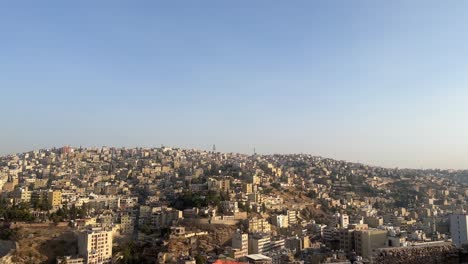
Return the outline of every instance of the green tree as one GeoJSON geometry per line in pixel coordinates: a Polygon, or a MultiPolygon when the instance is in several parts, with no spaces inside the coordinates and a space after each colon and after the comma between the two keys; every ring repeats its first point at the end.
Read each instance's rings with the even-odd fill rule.
{"type": "Polygon", "coordinates": [[[195,258],[196,264],[206,264],[207,262],[207,261],[206,257],[199,255],[195,256],[195,258]]]}

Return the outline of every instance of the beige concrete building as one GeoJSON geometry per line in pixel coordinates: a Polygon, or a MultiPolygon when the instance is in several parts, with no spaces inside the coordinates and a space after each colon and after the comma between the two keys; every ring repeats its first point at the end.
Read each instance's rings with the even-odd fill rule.
{"type": "Polygon", "coordinates": [[[368,229],[370,230],[358,230],[354,232],[355,246],[355,250],[357,254],[365,258],[367,258],[373,254],[375,250],[379,248],[388,247],[388,243],[387,230],[368,229]]]}
{"type": "Polygon", "coordinates": [[[15,203],[29,203],[31,200],[31,196],[32,192],[26,187],[19,187],[21,188],[16,188],[12,193],[12,198],[14,199],[15,203]]]}
{"type": "Polygon", "coordinates": [[[135,217],[132,216],[128,214],[122,214],[120,218],[120,229],[122,234],[132,234],[134,231],[135,221],[136,223],[135,217]]]}
{"type": "Polygon", "coordinates": [[[271,248],[271,238],[269,235],[263,234],[256,234],[249,237],[249,254],[263,254],[269,252],[271,248]]]}
{"type": "Polygon", "coordinates": [[[208,189],[211,190],[227,192],[230,190],[230,179],[219,179],[209,178],[207,182],[208,189]]]}
{"type": "Polygon", "coordinates": [[[265,233],[270,233],[271,231],[271,227],[267,220],[265,219],[258,218],[254,217],[254,218],[249,219],[248,226],[248,231],[251,233],[258,233],[256,232],[265,233]]]}
{"type": "Polygon", "coordinates": [[[257,192],[253,192],[253,193],[248,194],[248,201],[251,202],[259,204],[263,202],[262,196],[261,194],[257,192]]]}
{"type": "Polygon", "coordinates": [[[232,239],[232,248],[236,250],[235,251],[234,258],[239,258],[247,255],[248,254],[249,244],[249,235],[238,230],[233,236],[232,239]]]}
{"type": "Polygon", "coordinates": [[[288,220],[288,224],[291,225],[297,224],[298,221],[297,220],[298,212],[293,210],[288,210],[287,213],[288,220]]]}
{"type": "Polygon", "coordinates": [[[54,191],[49,191],[48,196],[48,204],[53,208],[57,208],[61,206],[62,200],[62,195],[61,191],[56,191],[56,190],[54,191]]]}
{"type": "Polygon", "coordinates": [[[246,178],[248,178],[247,181],[252,184],[255,185],[259,185],[260,183],[260,177],[256,175],[250,175],[246,178]]]}
{"type": "Polygon", "coordinates": [[[366,217],[364,221],[369,227],[376,228],[384,224],[384,219],[382,217],[370,216],[371,217],[366,217]]]}
{"type": "Polygon", "coordinates": [[[249,194],[253,192],[253,184],[251,183],[244,183],[243,186],[243,191],[245,194],[249,194]]]}
{"type": "Polygon", "coordinates": [[[78,251],[79,255],[83,256],[87,264],[106,264],[111,263],[112,259],[112,231],[104,230],[100,228],[93,228],[83,232],[79,234],[78,239],[78,251]]]}

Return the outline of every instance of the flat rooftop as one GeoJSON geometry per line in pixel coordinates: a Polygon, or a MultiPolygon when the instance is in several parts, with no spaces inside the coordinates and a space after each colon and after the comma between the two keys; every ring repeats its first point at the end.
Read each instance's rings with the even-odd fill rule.
{"type": "Polygon", "coordinates": [[[272,259],[264,255],[260,254],[249,254],[251,255],[247,255],[246,257],[253,260],[270,260],[272,259]]]}

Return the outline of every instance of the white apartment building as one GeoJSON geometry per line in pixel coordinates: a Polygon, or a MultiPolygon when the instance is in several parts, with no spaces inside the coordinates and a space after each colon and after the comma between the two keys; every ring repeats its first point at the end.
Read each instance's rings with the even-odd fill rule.
{"type": "Polygon", "coordinates": [[[346,214],[341,214],[340,217],[339,223],[341,228],[347,228],[349,224],[350,220],[348,215],[346,214]]]}
{"type": "Polygon", "coordinates": [[[278,228],[285,228],[289,227],[289,220],[287,215],[283,215],[279,214],[281,215],[273,215],[271,218],[272,224],[278,228]]]}

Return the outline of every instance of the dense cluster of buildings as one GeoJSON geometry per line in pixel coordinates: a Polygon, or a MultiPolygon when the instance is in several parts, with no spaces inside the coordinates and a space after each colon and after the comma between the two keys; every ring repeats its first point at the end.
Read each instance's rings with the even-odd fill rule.
{"type": "MultiPolygon", "coordinates": [[[[462,172],[456,171],[387,169],[305,155],[248,155],[168,148],[73,148],[68,146],[59,149],[39,150],[0,158],[0,186],[2,202],[9,209],[21,208],[31,214],[33,222],[68,222],[76,230],[78,247],[74,256],[58,256],[57,263],[111,263],[125,256],[112,250],[117,237],[126,237],[141,244],[141,257],[161,263],[195,263],[195,258],[210,263],[225,261],[249,263],[371,263],[387,254],[410,252],[414,257],[441,244],[451,252],[447,257],[454,257],[454,248],[461,248],[468,240],[468,217],[465,213],[468,186],[456,180],[462,172]],[[198,246],[208,236],[223,237],[205,248],[198,246]],[[213,235],[223,226],[230,227],[229,232],[213,235]],[[216,228],[203,230],[204,225],[216,228]]],[[[5,213],[3,221],[17,221],[22,219],[12,219],[5,213]]]]}

